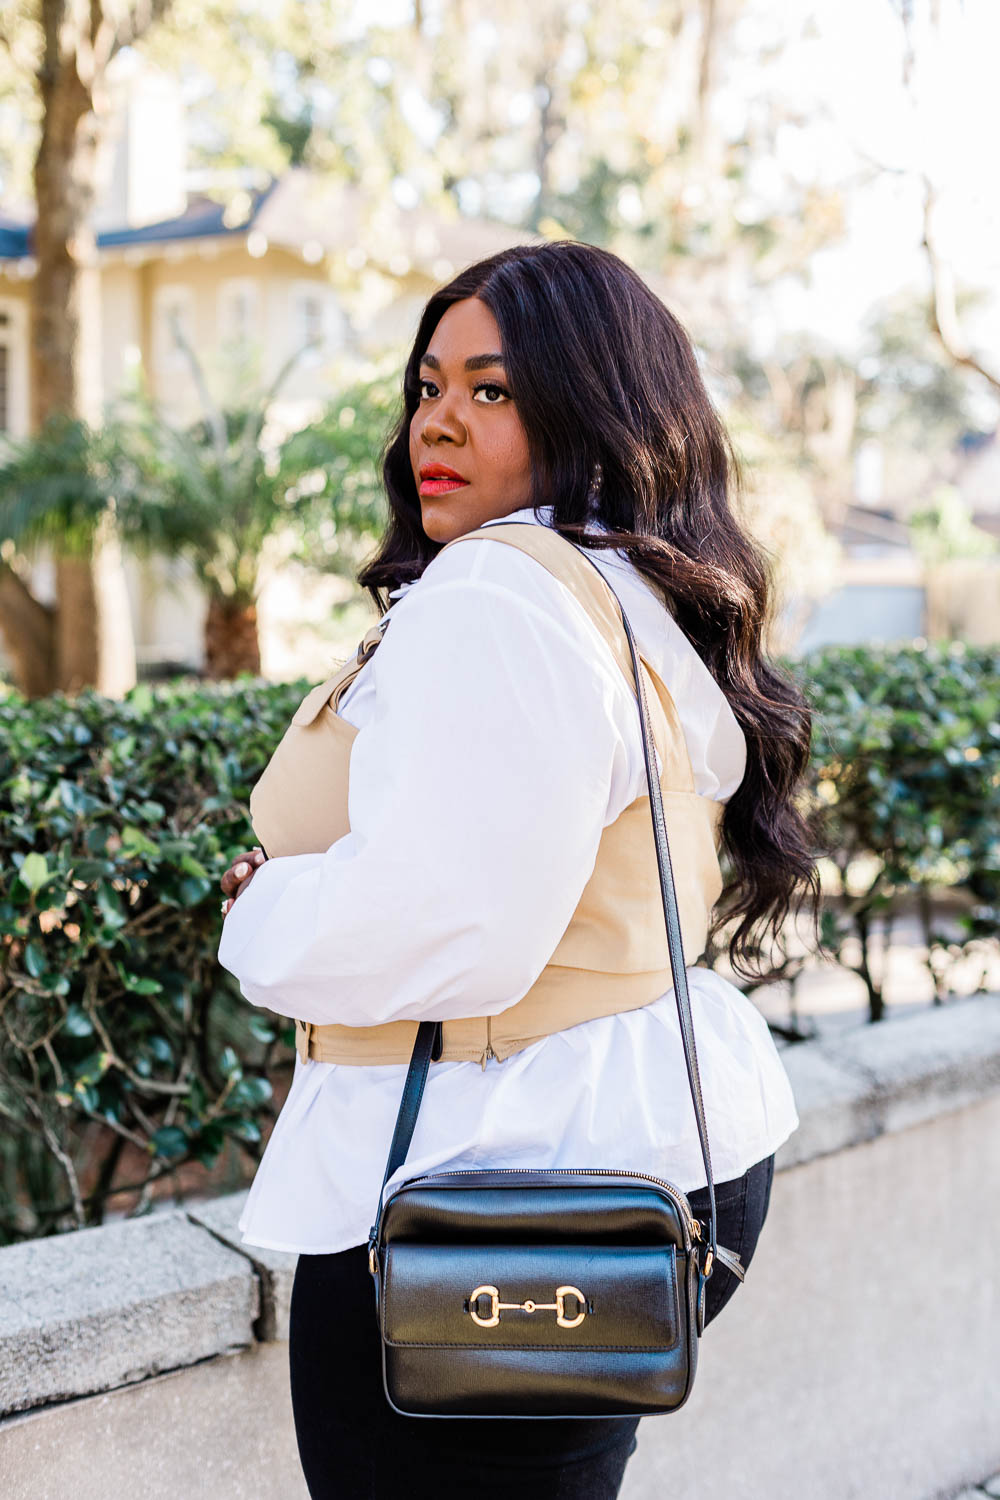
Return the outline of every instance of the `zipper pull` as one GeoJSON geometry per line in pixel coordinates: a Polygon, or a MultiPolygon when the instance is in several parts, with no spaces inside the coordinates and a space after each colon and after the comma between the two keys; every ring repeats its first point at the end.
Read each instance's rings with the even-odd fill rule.
{"type": "Polygon", "coordinates": [[[481,1057],[480,1061],[482,1070],[485,1071],[487,1062],[490,1058],[499,1062],[497,1055],[493,1047],[492,1040],[492,1016],[486,1016],[487,1028],[487,1045],[481,1057]]]}

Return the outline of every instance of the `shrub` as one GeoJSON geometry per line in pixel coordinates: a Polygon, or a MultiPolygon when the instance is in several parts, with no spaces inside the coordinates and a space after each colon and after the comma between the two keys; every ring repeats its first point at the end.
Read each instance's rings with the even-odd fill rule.
{"type": "Polygon", "coordinates": [[[794,667],[815,712],[811,788],[818,842],[826,847],[838,868],[846,898],[838,920],[828,913],[829,945],[842,963],[846,937],[857,937],[862,959],[853,967],[865,981],[873,1020],[882,1017],[884,1001],[869,960],[872,920],[878,916],[889,930],[904,904],[916,905],[928,950],[936,1002],[940,1000],[948,964],[995,940],[1000,929],[1000,647],[968,647],[960,641],[902,646],[830,647],[814,652],[794,667]],[[935,926],[932,892],[948,889],[963,902],[956,918],[960,941],[935,926]]]}
{"type": "Polygon", "coordinates": [[[29,703],[15,693],[0,699],[0,1108],[4,1118],[0,1234],[5,1238],[101,1221],[119,1162],[140,1153],[151,1179],[193,1161],[211,1167],[230,1138],[256,1160],[271,1089],[266,1074],[283,1023],[246,1006],[233,979],[215,962],[221,919],[218,880],[233,855],[253,842],[246,806],[250,790],[308,684],[272,686],[246,679],[209,688],[191,682],[135,688],[121,703],[87,691],[71,699],[60,694],[29,703]]]}

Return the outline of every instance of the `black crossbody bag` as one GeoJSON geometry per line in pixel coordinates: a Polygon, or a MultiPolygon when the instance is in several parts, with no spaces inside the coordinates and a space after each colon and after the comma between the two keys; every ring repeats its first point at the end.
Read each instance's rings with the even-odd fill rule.
{"type": "Polygon", "coordinates": [[[706,1233],[680,1189],[647,1174],[607,1169],[479,1169],[437,1172],[405,1181],[386,1197],[385,1184],[406,1159],[431,1061],[441,1056],[441,1022],[421,1021],[411,1056],[368,1247],[382,1347],[384,1388],[389,1404],[403,1415],[431,1417],[592,1418],[663,1413],[679,1409],[691,1391],[704,1319],[705,1286],[716,1260],[744,1279],[739,1256],[717,1245],[715,1193],[677,905],[645,688],[633,635],[616,590],[634,671],[671,968],[688,1077],[708,1185],[709,1209],[706,1233]]]}

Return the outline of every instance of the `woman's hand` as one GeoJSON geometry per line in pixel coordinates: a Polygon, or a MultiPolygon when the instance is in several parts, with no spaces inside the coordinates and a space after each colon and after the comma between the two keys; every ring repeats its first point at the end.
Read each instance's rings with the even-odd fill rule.
{"type": "Polygon", "coordinates": [[[227,898],[221,904],[222,913],[225,918],[236,899],[249,884],[257,868],[263,864],[265,857],[263,852],[258,846],[252,850],[237,856],[221,878],[220,885],[227,898]]]}

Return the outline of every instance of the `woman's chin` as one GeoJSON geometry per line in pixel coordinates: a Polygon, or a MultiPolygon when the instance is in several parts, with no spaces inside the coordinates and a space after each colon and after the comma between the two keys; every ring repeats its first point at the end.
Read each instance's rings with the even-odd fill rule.
{"type": "Polygon", "coordinates": [[[475,528],[476,521],[467,511],[447,502],[449,497],[421,497],[421,522],[426,535],[431,539],[443,544],[475,528]]]}

